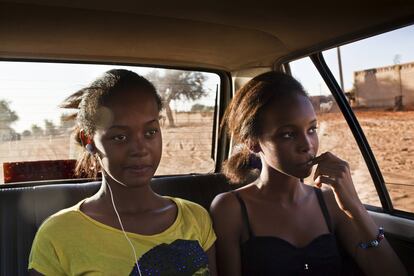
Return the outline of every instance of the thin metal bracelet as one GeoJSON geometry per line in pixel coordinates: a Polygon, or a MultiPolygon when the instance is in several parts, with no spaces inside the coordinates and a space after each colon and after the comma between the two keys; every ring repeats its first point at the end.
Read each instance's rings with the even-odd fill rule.
{"type": "Polygon", "coordinates": [[[364,249],[372,248],[377,247],[384,238],[384,231],[383,227],[379,227],[378,231],[378,235],[377,235],[376,239],[366,242],[362,242],[358,244],[358,247],[364,249]]]}

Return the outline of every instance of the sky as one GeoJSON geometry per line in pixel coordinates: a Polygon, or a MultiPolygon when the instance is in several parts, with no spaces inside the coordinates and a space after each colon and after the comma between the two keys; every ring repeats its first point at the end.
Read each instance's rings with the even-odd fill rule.
{"type": "MultiPolygon", "coordinates": [[[[353,72],[379,67],[394,65],[396,62],[401,64],[405,63],[414,62],[414,25],[396,30],[391,32],[365,39],[346,45],[340,47],[345,91],[351,90],[353,84],[353,72]]],[[[331,94],[309,58],[305,58],[291,63],[292,74],[300,81],[310,95],[331,94]]],[[[337,49],[334,48],[323,52],[323,54],[327,64],[339,83],[339,71],[337,55],[337,49]]]]}
{"type": "MultiPolygon", "coordinates": [[[[145,76],[152,68],[105,65],[65,64],[22,62],[0,62],[0,100],[4,99],[10,102],[10,106],[18,115],[20,119],[11,126],[18,132],[29,129],[33,123],[43,127],[45,118],[51,120],[58,124],[60,115],[63,111],[57,107],[66,97],[89,84],[107,70],[115,68],[127,68],[145,76]]],[[[378,67],[392,65],[396,63],[403,63],[414,62],[414,25],[339,47],[341,51],[345,92],[353,87],[353,72],[378,67]]],[[[310,95],[328,95],[330,92],[308,57],[291,63],[292,73],[304,86],[310,95]]],[[[208,73],[208,80],[205,85],[209,92],[209,96],[197,102],[207,105],[214,105],[214,98],[216,86],[219,82],[219,77],[214,74],[208,73]]],[[[337,48],[323,52],[328,65],[339,82],[339,74],[337,58],[337,48]]],[[[181,110],[190,110],[192,103],[185,105],[178,103],[173,103],[173,108],[181,110]]]]}
{"type": "MultiPolygon", "coordinates": [[[[106,65],[43,63],[30,62],[0,62],[0,100],[4,99],[8,101],[11,109],[16,112],[20,119],[11,125],[18,133],[30,128],[33,123],[43,128],[45,119],[51,120],[58,126],[60,115],[64,112],[68,112],[68,110],[58,108],[58,105],[67,97],[78,90],[87,86],[94,80],[106,71],[116,68],[121,69],[128,69],[144,75],[155,69],[153,68],[110,65],[106,65]]],[[[207,77],[205,84],[208,96],[196,102],[206,105],[214,106],[216,87],[220,80],[218,75],[210,73],[205,73],[207,77]]],[[[171,107],[176,110],[189,110],[194,103],[188,103],[185,105],[181,103],[172,102],[171,107]]]]}

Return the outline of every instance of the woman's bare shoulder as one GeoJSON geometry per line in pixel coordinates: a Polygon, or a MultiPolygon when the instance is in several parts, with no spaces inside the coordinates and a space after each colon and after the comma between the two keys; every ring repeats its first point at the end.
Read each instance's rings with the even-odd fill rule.
{"type": "Polygon", "coordinates": [[[234,196],[234,191],[229,191],[231,192],[227,192],[219,194],[214,198],[211,204],[210,210],[213,214],[214,213],[218,211],[230,212],[235,211],[236,208],[237,210],[238,204],[237,199],[235,195],[234,196]]]}
{"type": "Polygon", "coordinates": [[[253,188],[254,183],[250,183],[252,184],[249,184],[231,191],[219,194],[215,197],[211,205],[210,211],[219,208],[225,208],[225,209],[230,211],[231,212],[240,212],[240,203],[238,199],[237,200],[237,195],[238,195],[242,198],[248,197],[253,191],[254,187],[253,188]]]}
{"type": "Polygon", "coordinates": [[[213,220],[213,225],[215,230],[218,237],[227,241],[231,240],[237,243],[240,238],[243,228],[241,210],[240,204],[238,201],[234,192],[228,192],[217,195],[213,201],[210,208],[210,212],[213,220]]]}

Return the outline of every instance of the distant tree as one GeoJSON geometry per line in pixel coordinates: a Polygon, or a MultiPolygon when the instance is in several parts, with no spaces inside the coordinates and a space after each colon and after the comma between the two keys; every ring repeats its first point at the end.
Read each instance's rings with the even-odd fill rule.
{"type": "Polygon", "coordinates": [[[31,131],[33,136],[38,137],[38,136],[42,136],[44,133],[43,129],[39,126],[35,124],[34,123],[31,127],[31,131]]]}
{"type": "Polygon", "coordinates": [[[159,70],[154,70],[147,74],[146,76],[156,87],[163,100],[163,102],[170,127],[175,127],[174,120],[170,104],[174,100],[196,100],[206,95],[206,91],[204,87],[204,83],[207,77],[203,73],[190,71],[170,70],[166,70],[165,74],[161,75],[159,70]]]}
{"type": "Polygon", "coordinates": [[[11,110],[9,104],[11,103],[5,100],[0,100],[0,128],[3,129],[8,129],[12,123],[18,120],[18,117],[15,111],[11,110]]]}
{"type": "Polygon", "coordinates": [[[18,117],[15,111],[11,110],[10,106],[10,102],[9,102],[5,100],[0,100],[0,140],[5,141],[15,140],[15,138],[18,134],[16,132],[11,126],[11,124],[18,120],[18,117]]]}
{"type": "Polygon", "coordinates": [[[67,113],[62,113],[60,117],[60,122],[59,129],[63,132],[70,130],[75,126],[76,122],[76,120],[73,115],[65,114],[67,113]]]}
{"type": "Polygon", "coordinates": [[[27,130],[25,130],[22,132],[22,136],[24,137],[28,137],[31,136],[32,132],[31,134],[31,131],[27,130]]]}
{"type": "Polygon", "coordinates": [[[191,108],[191,112],[210,112],[214,111],[214,106],[208,106],[200,104],[194,104],[191,108]]]}
{"type": "Polygon", "coordinates": [[[44,128],[44,134],[50,136],[56,136],[58,133],[58,131],[53,121],[49,120],[45,119],[47,120],[44,120],[45,127],[44,128]]]}

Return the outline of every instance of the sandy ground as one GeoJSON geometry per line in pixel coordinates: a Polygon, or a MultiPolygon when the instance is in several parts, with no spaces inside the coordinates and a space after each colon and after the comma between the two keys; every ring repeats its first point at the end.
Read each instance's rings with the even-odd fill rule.
{"type": "MultiPolygon", "coordinates": [[[[414,212],[414,112],[391,112],[361,111],[356,114],[373,151],[384,178],[395,208],[412,212],[414,212]]],[[[352,134],[343,118],[342,114],[338,113],[319,114],[319,122],[320,152],[330,151],[347,161],[350,164],[355,186],[362,201],[369,204],[380,206],[379,200],[367,168],[358,147],[352,134]]]]}
{"type": "MultiPolygon", "coordinates": [[[[357,115],[368,139],[381,169],[395,207],[399,209],[414,212],[414,112],[358,112],[357,115]]],[[[177,174],[194,172],[205,173],[214,171],[214,163],[211,157],[212,122],[210,117],[183,115],[177,118],[177,128],[163,128],[163,156],[157,174],[177,174]]],[[[319,122],[320,152],[330,151],[347,161],[350,165],[356,188],[363,202],[374,205],[380,206],[377,194],[366,166],[352,135],[340,113],[319,114],[319,122]]],[[[71,158],[76,159],[77,153],[77,147],[69,144],[69,137],[58,137],[50,138],[44,137],[42,138],[0,143],[0,162],[42,160],[65,159],[71,158]]],[[[0,183],[3,182],[3,170],[0,166],[0,183]]]]}
{"type": "MultiPolygon", "coordinates": [[[[156,173],[157,175],[170,174],[182,174],[195,172],[200,173],[204,173],[213,172],[215,167],[211,154],[212,126],[212,114],[205,114],[201,113],[193,114],[184,114],[176,114],[175,122],[178,127],[174,128],[162,127],[163,145],[163,153],[160,165],[156,173]]],[[[46,160],[69,159],[76,159],[81,149],[71,142],[69,136],[29,138],[24,138],[20,141],[0,142],[0,163],[8,162],[46,160]]],[[[3,176],[3,166],[0,166],[0,183],[4,183],[3,176]]]]}

